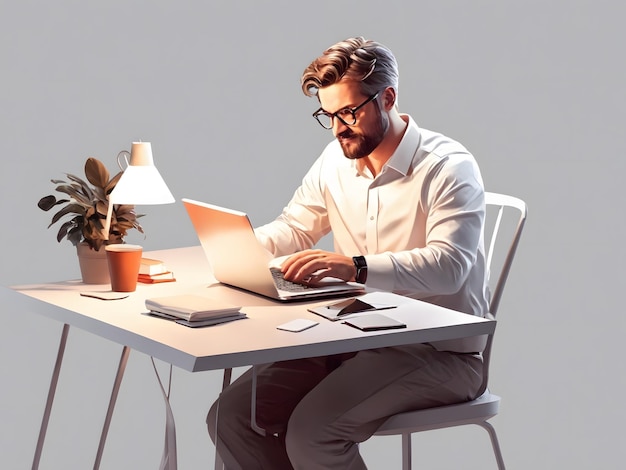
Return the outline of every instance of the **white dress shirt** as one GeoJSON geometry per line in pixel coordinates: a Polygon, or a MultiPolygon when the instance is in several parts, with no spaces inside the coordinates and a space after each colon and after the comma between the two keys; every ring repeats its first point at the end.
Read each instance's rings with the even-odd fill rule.
{"type": "Polygon", "coordinates": [[[304,177],[300,186],[277,219],[256,229],[257,238],[275,257],[314,247],[317,241],[332,230],[335,251],[348,256],[364,255],[368,266],[366,286],[391,291],[474,315],[484,316],[488,310],[483,233],[485,212],[484,189],[479,169],[473,156],[459,143],[441,134],[419,128],[410,116],[402,115],[408,126],[397,149],[375,178],[361,161],[346,159],[337,140],[332,140],[304,177]]]}

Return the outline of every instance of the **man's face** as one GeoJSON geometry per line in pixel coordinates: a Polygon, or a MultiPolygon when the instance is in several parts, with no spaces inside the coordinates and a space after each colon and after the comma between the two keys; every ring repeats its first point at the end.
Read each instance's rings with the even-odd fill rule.
{"type": "MultiPolygon", "coordinates": [[[[333,133],[338,140],[346,157],[350,159],[359,159],[369,156],[383,139],[389,126],[389,120],[387,114],[380,111],[377,99],[368,103],[356,112],[356,123],[349,127],[335,117],[333,121],[333,133]]],[[[334,113],[343,109],[357,107],[369,97],[362,94],[358,83],[350,82],[341,82],[319,89],[318,96],[322,109],[330,113],[334,113]]]]}

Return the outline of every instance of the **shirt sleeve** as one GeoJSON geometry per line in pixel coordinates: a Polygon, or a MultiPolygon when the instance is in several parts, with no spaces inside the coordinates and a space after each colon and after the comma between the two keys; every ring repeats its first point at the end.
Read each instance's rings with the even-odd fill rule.
{"type": "Polygon", "coordinates": [[[453,294],[459,291],[467,279],[476,260],[483,229],[485,214],[484,191],[482,181],[475,161],[471,158],[458,157],[445,157],[432,167],[421,191],[424,193],[423,203],[426,214],[426,242],[424,247],[366,255],[368,270],[367,286],[409,295],[418,298],[453,294]]]}
{"type": "Polygon", "coordinates": [[[323,183],[321,176],[323,165],[324,154],[322,154],[306,174],[292,198],[282,212],[274,221],[256,228],[255,233],[261,244],[276,257],[290,254],[311,248],[325,235],[330,231],[328,216],[324,200],[323,183]]]}

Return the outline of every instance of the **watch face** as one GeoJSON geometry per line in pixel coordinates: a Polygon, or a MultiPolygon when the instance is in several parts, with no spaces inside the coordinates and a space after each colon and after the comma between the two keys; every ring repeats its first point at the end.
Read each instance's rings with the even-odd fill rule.
{"type": "Polygon", "coordinates": [[[365,284],[367,276],[367,266],[365,258],[362,255],[357,257],[353,257],[353,261],[355,265],[356,269],[356,274],[355,279],[357,283],[365,284]]]}

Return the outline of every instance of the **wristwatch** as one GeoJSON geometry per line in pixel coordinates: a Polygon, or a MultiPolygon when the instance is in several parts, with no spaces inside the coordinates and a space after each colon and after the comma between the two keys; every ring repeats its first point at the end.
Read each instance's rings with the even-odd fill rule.
{"type": "Polygon", "coordinates": [[[364,256],[356,256],[352,258],[356,269],[356,274],[355,278],[356,282],[361,284],[365,284],[367,277],[367,264],[364,256]]]}

